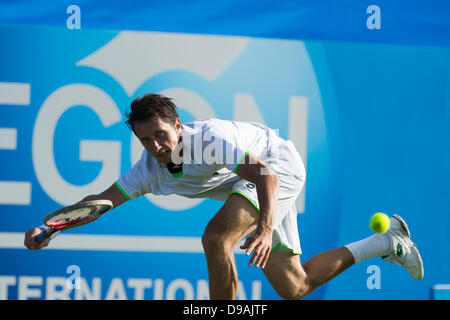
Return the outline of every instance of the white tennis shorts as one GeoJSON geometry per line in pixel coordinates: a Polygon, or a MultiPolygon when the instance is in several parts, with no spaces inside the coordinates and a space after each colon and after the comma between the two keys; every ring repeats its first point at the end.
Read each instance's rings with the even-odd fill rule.
{"type": "MultiPolygon", "coordinates": [[[[276,158],[264,160],[264,161],[280,179],[280,185],[278,205],[273,229],[272,246],[272,252],[276,250],[289,250],[296,254],[301,254],[301,249],[297,223],[297,211],[295,203],[304,185],[306,177],[305,167],[301,158],[293,143],[289,139],[280,145],[278,154],[276,158]]],[[[232,193],[240,194],[249,200],[256,208],[259,212],[259,203],[256,188],[254,184],[242,179],[233,185],[232,193]]]]}

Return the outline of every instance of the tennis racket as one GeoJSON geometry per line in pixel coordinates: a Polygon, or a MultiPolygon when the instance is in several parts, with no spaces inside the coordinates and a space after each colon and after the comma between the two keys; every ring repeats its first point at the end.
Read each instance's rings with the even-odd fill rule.
{"type": "Polygon", "coordinates": [[[94,220],[114,206],[110,200],[94,200],[92,201],[86,201],[62,208],[51,213],[44,218],[44,224],[48,229],[43,231],[35,237],[35,242],[40,243],[46,238],[50,236],[52,239],[62,231],[69,229],[82,222],[88,222],[94,220]]]}

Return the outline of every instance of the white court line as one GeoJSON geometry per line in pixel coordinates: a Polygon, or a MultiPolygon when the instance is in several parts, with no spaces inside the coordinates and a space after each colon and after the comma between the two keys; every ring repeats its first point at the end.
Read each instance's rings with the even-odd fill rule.
{"type": "MultiPolygon", "coordinates": [[[[156,252],[189,253],[203,253],[203,249],[200,237],[169,237],[147,236],[130,236],[108,235],[86,234],[61,234],[51,241],[50,245],[43,250],[70,250],[93,251],[116,251],[139,252],[156,252]]],[[[0,232],[0,249],[27,249],[24,245],[24,233],[12,232],[0,232]]],[[[242,242],[234,249],[234,253],[244,254],[244,250],[238,249],[242,242]]]]}

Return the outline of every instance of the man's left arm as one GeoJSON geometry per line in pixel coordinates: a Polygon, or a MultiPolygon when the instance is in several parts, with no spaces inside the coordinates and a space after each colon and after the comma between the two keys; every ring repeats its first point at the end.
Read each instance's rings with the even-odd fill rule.
{"type": "Polygon", "coordinates": [[[258,224],[256,231],[252,236],[248,237],[241,249],[245,249],[248,256],[253,250],[253,255],[249,262],[249,267],[256,263],[256,267],[261,266],[263,269],[269,257],[272,245],[272,238],[273,226],[277,209],[279,190],[279,179],[277,175],[272,172],[272,170],[255,155],[249,152],[236,170],[236,174],[246,180],[255,184],[257,191],[259,204],[260,208],[258,224]]]}

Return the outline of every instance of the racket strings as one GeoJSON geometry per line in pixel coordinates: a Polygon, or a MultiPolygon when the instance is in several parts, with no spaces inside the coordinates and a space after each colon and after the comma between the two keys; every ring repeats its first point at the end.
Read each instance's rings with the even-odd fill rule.
{"type": "Polygon", "coordinates": [[[84,216],[86,217],[81,217],[74,219],[63,219],[56,221],[51,221],[47,222],[47,225],[52,227],[65,226],[72,225],[81,222],[93,219],[95,217],[89,216],[84,216]]]}
{"type": "Polygon", "coordinates": [[[80,209],[69,212],[62,213],[54,217],[48,221],[47,220],[47,225],[52,226],[70,225],[73,224],[88,220],[94,218],[91,214],[93,210],[90,208],[80,208],[80,209]]]}

